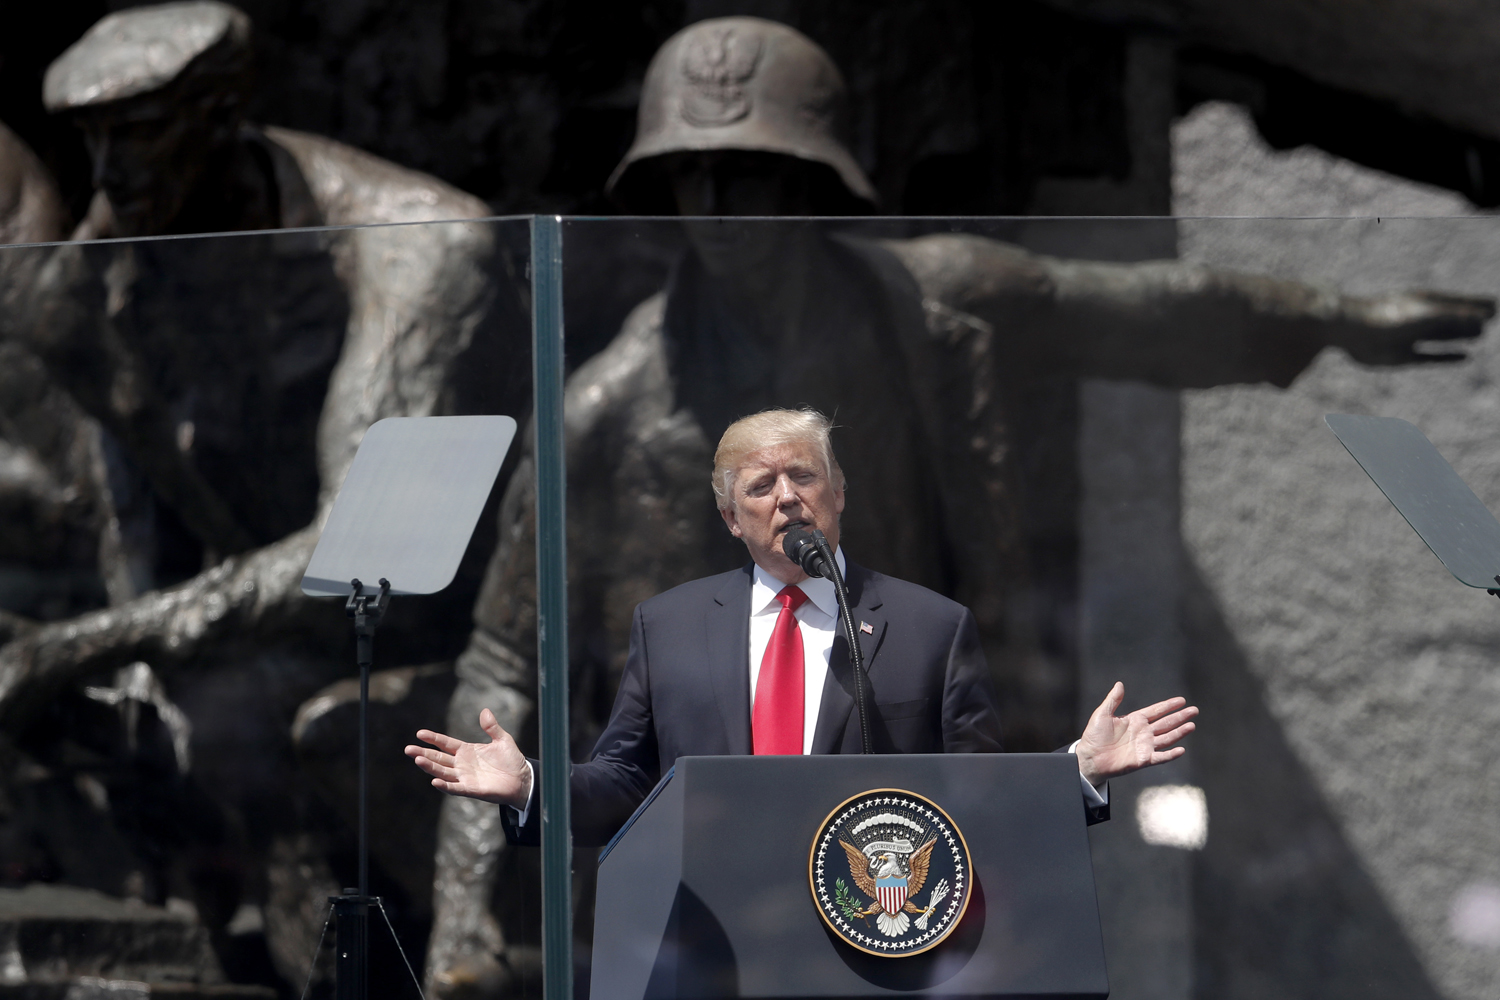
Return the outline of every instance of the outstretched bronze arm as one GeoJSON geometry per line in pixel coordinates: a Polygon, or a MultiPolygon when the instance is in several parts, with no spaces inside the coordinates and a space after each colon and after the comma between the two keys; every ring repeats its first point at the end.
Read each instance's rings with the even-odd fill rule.
{"type": "Polygon", "coordinates": [[[1496,310],[1492,299],[1417,290],[1362,297],[1345,295],[1331,288],[1282,279],[1217,270],[1174,260],[1119,264],[1049,258],[981,237],[941,234],[890,246],[917,278],[929,309],[950,309],[960,319],[990,327],[996,350],[1013,364],[1038,365],[1083,376],[1140,380],[1182,389],[1261,380],[1285,387],[1327,346],[1340,347],[1358,362],[1380,366],[1461,360],[1461,352],[1422,350],[1423,343],[1476,339],[1496,310]]]}
{"type": "Polygon", "coordinates": [[[230,558],[177,587],[151,592],[126,604],[34,628],[0,648],[0,728],[13,729],[69,683],[141,660],[167,670],[234,642],[247,649],[278,636],[297,635],[300,645],[320,646],[333,655],[346,628],[336,616],[311,614],[316,603],[300,594],[299,584],[318,537],[314,526],[244,556],[230,558]]]}

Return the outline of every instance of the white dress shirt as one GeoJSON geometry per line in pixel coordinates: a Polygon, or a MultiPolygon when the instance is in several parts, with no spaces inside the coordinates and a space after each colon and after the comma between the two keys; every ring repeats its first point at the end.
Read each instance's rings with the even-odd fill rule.
{"type": "MultiPolygon", "coordinates": [[[[835,635],[839,625],[837,600],[832,582],[821,578],[808,578],[797,585],[808,598],[795,613],[802,638],[804,658],[804,702],[803,753],[810,754],[835,635]]],[[[753,707],[761,664],[781,610],[777,595],[786,586],[757,564],[754,568],[750,605],[748,658],[751,701],[753,707]]],[[[1079,773],[1083,794],[1088,806],[1100,806],[1108,803],[1108,785],[1098,790],[1079,773]]],[[[515,824],[524,825],[535,800],[535,782],[528,763],[528,782],[531,786],[525,810],[515,810],[515,824]]],[[[840,573],[846,573],[846,562],[841,547],[834,552],[840,573]]],[[[1069,754],[1076,752],[1076,740],[1068,749],[1069,754]]]]}
{"type": "MultiPolygon", "coordinates": [[[[802,638],[804,666],[804,716],[802,754],[810,754],[834,638],[838,627],[838,607],[833,582],[822,578],[809,578],[796,586],[809,598],[794,612],[802,638]]],[[[781,611],[781,603],[776,597],[786,586],[757,564],[754,568],[749,621],[749,662],[751,703],[753,707],[762,662],[781,611]]],[[[841,573],[845,571],[845,560],[840,547],[834,554],[841,573]]]]}

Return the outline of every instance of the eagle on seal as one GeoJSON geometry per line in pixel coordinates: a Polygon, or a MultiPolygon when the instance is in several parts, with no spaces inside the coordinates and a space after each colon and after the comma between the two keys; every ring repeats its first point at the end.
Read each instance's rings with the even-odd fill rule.
{"type": "Polygon", "coordinates": [[[938,838],[933,837],[907,856],[888,850],[868,856],[858,848],[840,838],[839,843],[846,852],[855,886],[874,899],[869,908],[854,914],[860,917],[875,916],[878,928],[887,936],[896,937],[905,933],[911,923],[907,914],[916,914],[925,919],[934,906],[924,909],[913,904],[909,899],[922,889],[928,877],[931,854],[938,838]],[[896,899],[890,899],[889,891],[882,894],[876,880],[897,880],[905,883],[896,899]],[[882,900],[883,896],[893,903],[889,911],[882,900]]]}

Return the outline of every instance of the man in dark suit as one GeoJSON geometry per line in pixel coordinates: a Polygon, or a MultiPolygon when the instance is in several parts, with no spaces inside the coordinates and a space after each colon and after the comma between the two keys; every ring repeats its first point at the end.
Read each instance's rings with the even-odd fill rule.
{"type": "MultiPolygon", "coordinates": [[[[810,577],[782,551],[789,529],[822,529],[845,573],[875,708],[872,738],[878,753],[999,752],[1002,747],[994,696],[973,616],[966,608],[925,588],[847,563],[837,543],[846,485],[829,443],[830,421],[812,410],[770,410],[732,423],[716,450],[713,484],[724,524],[748,549],[751,565],[679,586],[639,604],[633,617],[629,658],[612,714],[589,762],[571,768],[574,837],[582,844],[605,843],[678,757],[692,755],[859,752],[851,669],[830,581],[810,577]]],[[[424,729],[417,736],[434,747],[407,746],[406,753],[446,792],[502,804],[502,818],[512,842],[536,842],[539,811],[533,810],[534,769],[487,708],[480,717],[490,743],[470,743],[424,729]]],[[[1177,697],[1117,718],[1124,691],[1117,682],[1070,750],[1077,754],[1086,810],[1094,822],[1108,817],[1107,779],[1183,755],[1179,740],[1194,729],[1196,710],[1177,697]]]]}

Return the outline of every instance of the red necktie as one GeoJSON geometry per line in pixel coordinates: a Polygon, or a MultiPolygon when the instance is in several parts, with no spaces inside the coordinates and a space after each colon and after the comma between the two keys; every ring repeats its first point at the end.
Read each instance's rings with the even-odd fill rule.
{"type": "Polygon", "coordinates": [[[758,676],[752,718],[753,753],[758,754],[801,754],[803,750],[804,704],[805,693],[803,644],[795,612],[808,598],[797,586],[787,586],[776,595],[782,606],[771,637],[765,651],[758,676]]]}

